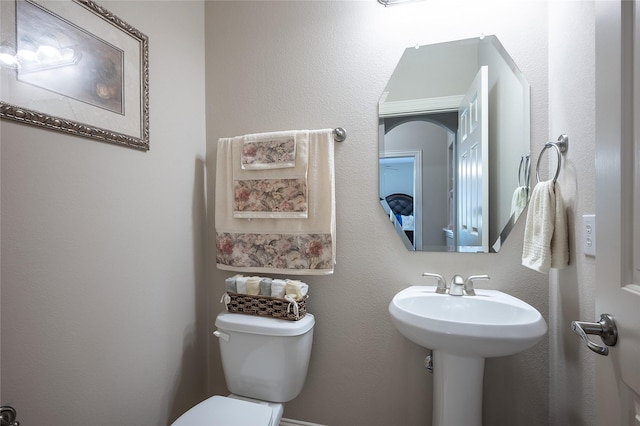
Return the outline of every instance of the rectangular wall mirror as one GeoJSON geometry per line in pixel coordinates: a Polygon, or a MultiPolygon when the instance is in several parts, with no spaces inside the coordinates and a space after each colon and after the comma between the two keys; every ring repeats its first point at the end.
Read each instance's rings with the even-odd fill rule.
{"type": "Polygon", "coordinates": [[[528,83],[495,35],[407,48],[395,69],[379,101],[379,173],[380,203],[396,232],[409,251],[474,252],[498,252],[527,203],[530,190],[530,91],[528,83]]]}

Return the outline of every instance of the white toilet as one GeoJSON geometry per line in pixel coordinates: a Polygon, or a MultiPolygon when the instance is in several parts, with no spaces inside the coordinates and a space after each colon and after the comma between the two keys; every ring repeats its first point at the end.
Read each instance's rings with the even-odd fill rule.
{"type": "Polygon", "coordinates": [[[223,369],[228,389],[233,393],[229,397],[213,396],[193,407],[177,419],[171,426],[278,426],[284,410],[283,403],[294,399],[301,391],[305,381],[312,347],[313,329],[315,322],[313,315],[307,314],[299,321],[293,321],[224,312],[217,316],[215,324],[218,329],[213,333],[219,340],[223,369]]]}

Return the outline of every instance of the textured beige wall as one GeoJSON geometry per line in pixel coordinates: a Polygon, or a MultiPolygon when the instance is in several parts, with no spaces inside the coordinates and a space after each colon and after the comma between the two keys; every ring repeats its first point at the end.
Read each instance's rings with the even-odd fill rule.
{"type": "Polygon", "coordinates": [[[205,225],[204,182],[205,130],[204,103],[204,4],[200,2],[142,2],[102,1],[98,3],[150,36],[151,151],[146,153],[0,120],[2,233],[1,308],[1,402],[16,407],[19,421],[25,425],[165,425],[205,394],[207,309],[203,262],[205,225]]]}
{"type": "MultiPolygon", "coordinates": [[[[562,1],[549,3],[549,69],[551,77],[549,84],[549,124],[551,140],[555,140],[559,134],[566,133],[571,140],[558,181],[567,206],[569,220],[571,257],[569,268],[550,274],[550,315],[552,319],[550,338],[550,409],[552,425],[595,425],[595,363],[598,356],[589,351],[569,326],[572,320],[594,321],[600,316],[595,311],[595,258],[582,255],[581,235],[582,214],[595,214],[595,9],[593,1],[562,1]]],[[[549,167],[555,167],[555,155],[551,155],[548,160],[553,162],[549,167]]]]}
{"type": "MultiPolygon", "coordinates": [[[[287,129],[343,127],[349,132],[346,142],[336,145],[337,233],[338,264],[333,276],[306,278],[311,287],[309,307],[317,319],[312,358],[306,386],[299,397],[285,406],[285,417],[332,425],[425,425],[431,422],[432,377],[422,368],[426,351],[399,335],[390,322],[387,306],[394,293],[407,286],[422,283],[421,272],[430,271],[446,275],[486,273],[494,278],[485,286],[506,291],[534,305],[548,318],[548,277],[519,266],[524,226],[521,220],[499,254],[408,253],[394,234],[377,202],[377,101],[405,47],[496,33],[532,85],[532,154],[536,156],[548,136],[547,4],[539,1],[488,2],[433,0],[387,9],[374,2],[206,2],[207,147],[208,218],[212,223],[216,144],[218,137],[287,129]]],[[[486,365],[484,415],[485,425],[539,425],[548,423],[549,391],[548,343],[546,339],[534,348],[516,356],[488,360],[486,365]]],[[[207,259],[211,309],[210,327],[221,308],[219,301],[228,272],[215,270],[213,226],[209,226],[207,259]]],[[[226,392],[215,338],[210,339],[210,394],[226,392]]]]}
{"type": "Polygon", "coordinates": [[[541,310],[550,324],[550,339],[523,354],[487,361],[485,387],[485,424],[547,425],[549,405],[552,424],[591,424],[593,394],[592,357],[568,330],[568,320],[593,318],[593,261],[576,252],[580,215],[594,212],[593,170],[592,9],[591,1],[550,3],[540,2],[473,2],[440,0],[386,9],[373,2],[206,2],[100,2],[150,36],[152,150],[147,154],[0,121],[2,235],[0,401],[18,407],[23,424],[47,424],[54,418],[73,424],[164,424],[202,396],[205,355],[210,348],[210,393],[226,393],[214,339],[206,348],[225,275],[212,266],[212,249],[203,261],[203,234],[211,247],[213,229],[204,227],[204,57],[202,45],[206,18],[207,192],[212,200],[215,147],[217,137],[258,131],[343,126],[350,133],[347,142],[336,146],[338,222],[338,265],[334,276],[309,278],[312,289],[310,308],[318,320],[309,377],[302,395],[286,406],[286,416],[333,425],[429,424],[432,379],[421,366],[426,351],[400,337],[389,321],[386,304],[398,290],[420,281],[423,270],[451,274],[490,273],[494,279],[487,285],[521,297],[541,310]],[[572,143],[559,181],[569,205],[573,251],[570,268],[551,276],[551,293],[546,277],[519,266],[523,227],[520,222],[499,255],[406,253],[393,234],[377,204],[376,102],[405,47],[483,34],[497,34],[532,85],[532,155],[535,160],[545,140],[567,131],[572,143]],[[209,269],[205,286],[203,276],[203,262],[209,269]]]}

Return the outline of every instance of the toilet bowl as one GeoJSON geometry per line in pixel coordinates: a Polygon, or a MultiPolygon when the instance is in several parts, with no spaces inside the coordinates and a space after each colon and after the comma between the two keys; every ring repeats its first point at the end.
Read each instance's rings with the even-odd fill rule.
{"type": "Polygon", "coordinates": [[[278,426],[284,410],[283,403],[291,400],[298,396],[304,386],[310,357],[315,319],[310,313],[298,321],[294,321],[224,312],[218,315],[215,324],[217,329],[213,334],[219,339],[222,363],[227,386],[232,393],[227,397],[216,395],[201,402],[186,412],[175,421],[171,426],[198,426],[202,425],[215,426],[278,426]]]}

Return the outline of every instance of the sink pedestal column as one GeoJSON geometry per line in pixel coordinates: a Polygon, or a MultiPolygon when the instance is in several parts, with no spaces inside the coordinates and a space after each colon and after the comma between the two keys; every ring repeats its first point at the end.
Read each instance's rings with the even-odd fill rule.
{"type": "Polygon", "coordinates": [[[433,350],[434,387],[433,392],[433,426],[451,426],[455,425],[482,426],[482,399],[484,364],[484,357],[468,356],[450,353],[442,350],[433,350]]]}

